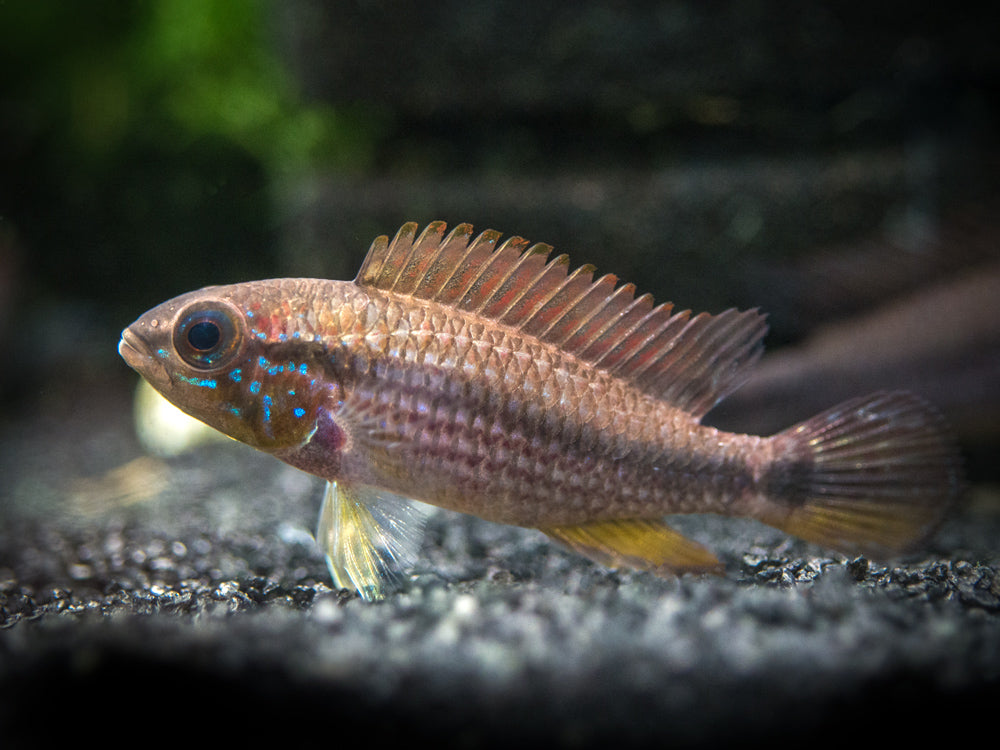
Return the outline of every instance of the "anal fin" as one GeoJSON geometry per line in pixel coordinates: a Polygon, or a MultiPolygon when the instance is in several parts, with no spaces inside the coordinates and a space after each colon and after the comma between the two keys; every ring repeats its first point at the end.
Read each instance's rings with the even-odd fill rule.
{"type": "Polygon", "coordinates": [[[370,487],[328,481],[322,506],[316,535],[317,543],[325,554],[332,578],[338,587],[354,590],[364,599],[370,601],[383,598],[402,567],[412,564],[420,544],[428,506],[370,487]]]}
{"type": "Polygon", "coordinates": [[[594,522],[571,526],[551,526],[539,528],[542,532],[592,560],[609,567],[629,567],[648,571],[658,575],[674,575],[686,572],[721,572],[722,565],[715,555],[701,545],[685,537],[660,520],[636,520],[632,519],[594,522]]]}

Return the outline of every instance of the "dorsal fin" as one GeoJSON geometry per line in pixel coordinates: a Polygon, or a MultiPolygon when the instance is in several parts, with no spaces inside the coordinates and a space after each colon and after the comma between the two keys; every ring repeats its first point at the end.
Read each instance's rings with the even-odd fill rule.
{"type": "Polygon", "coordinates": [[[715,316],[704,313],[692,316],[689,309],[672,315],[672,304],[654,305],[651,295],[635,296],[634,284],[617,285],[618,278],[610,274],[593,281],[594,267],[586,264],[570,272],[568,256],[561,255],[546,263],[551,247],[544,244],[531,245],[520,237],[511,237],[498,246],[501,234],[489,229],[472,240],[472,225],[460,224],[445,236],[446,223],[438,221],[430,223],[418,237],[416,223],[405,224],[391,242],[383,235],[374,241],[355,281],[359,285],[449,305],[520,330],[628,381],[698,418],[739,385],[762,352],[762,339],[767,329],[763,315],[756,310],[738,311],[733,308],[715,316]]]}

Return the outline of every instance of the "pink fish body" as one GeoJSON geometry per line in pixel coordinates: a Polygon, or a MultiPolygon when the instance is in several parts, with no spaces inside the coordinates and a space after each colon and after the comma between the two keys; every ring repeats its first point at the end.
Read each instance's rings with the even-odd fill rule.
{"type": "Polygon", "coordinates": [[[223,432],[328,481],[317,537],[337,583],[371,599],[383,595],[385,579],[411,559],[419,543],[421,512],[408,498],[510,524],[535,528],[604,565],[637,567],[659,574],[718,570],[716,556],[663,523],[669,513],[713,513],[754,518],[812,541],[847,551],[887,554],[910,547],[928,535],[957,497],[961,480],[957,455],[934,408],[904,391],[854,399],[771,437],[731,434],[699,424],[705,413],[741,382],[761,352],[766,326],[759,312],[728,310],[718,315],[677,313],[608,275],[594,281],[592,266],[570,271],[566,255],[548,260],[550,248],[486,231],[473,239],[471,226],[462,224],[446,235],[444,223],[434,222],[418,235],[416,224],[406,224],[392,240],[376,238],[354,282],[285,278],[209,288],[177,297],[149,311],[123,332],[119,350],[126,361],[177,407],[223,432]]]}

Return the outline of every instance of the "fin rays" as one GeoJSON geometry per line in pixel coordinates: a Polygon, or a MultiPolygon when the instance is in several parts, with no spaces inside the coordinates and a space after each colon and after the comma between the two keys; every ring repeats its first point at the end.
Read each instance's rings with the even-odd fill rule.
{"type": "Polygon", "coordinates": [[[532,335],[610,373],[629,380],[647,392],[691,413],[699,418],[740,383],[762,351],[761,341],[767,329],[762,315],[756,310],[740,312],[732,309],[715,316],[684,311],[672,315],[672,304],[655,306],[651,295],[636,296],[634,284],[618,285],[618,277],[609,274],[593,280],[594,267],[585,264],[570,273],[568,256],[561,255],[546,264],[551,248],[543,244],[531,245],[520,237],[510,237],[497,247],[501,234],[489,229],[472,240],[472,226],[461,223],[445,236],[445,222],[430,223],[418,236],[416,223],[405,224],[390,243],[385,236],[375,239],[355,281],[360,285],[449,305],[532,335]]]}
{"type": "Polygon", "coordinates": [[[541,531],[566,545],[576,552],[608,567],[630,567],[648,571],[658,575],[674,575],[685,572],[698,573],[721,573],[721,564],[714,554],[698,543],[683,536],[661,520],[625,519],[611,521],[601,521],[572,526],[559,526],[541,527],[541,531]]]}
{"type": "Polygon", "coordinates": [[[942,416],[918,397],[905,392],[887,392],[854,399],[826,411],[771,438],[779,445],[781,455],[798,456],[808,470],[795,475],[793,484],[780,487],[775,502],[759,519],[794,535],[835,548],[877,556],[910,549],[934,531],[961,493],[960,459],[946,434],[942,416]],[[788,494],[796,499],[789,505],[788,494]]]}
{"type": "Polygon", "coordinates": [[[319,545],[326,555],[329,570],[336,586],[357,591],[361,597],[369,601],[383,598],[388,584],[394,582],[400,568],[412,565],[419,547],[426,508],[420,504],[372,488],[328,482],[321,510],[316,536],[319,545]]]}

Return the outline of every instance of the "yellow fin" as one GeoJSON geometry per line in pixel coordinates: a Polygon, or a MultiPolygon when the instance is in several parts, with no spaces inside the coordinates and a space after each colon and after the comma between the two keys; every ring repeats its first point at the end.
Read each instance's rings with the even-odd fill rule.
{"type": "Polygon", "coordinates": [[[574,526],[551,526],[539,528],[542,532],[568,546],[575,551],[607,567],[630,567],[648,571],[658,575],[667,575],[688,572],[721,572],[722,566],[714,554],[701,545],[685,537],[660,520],[615,520],[588,523],[574,526]]]}
{"type": "Polygon", "coordinates": [[[419,547],[427,506],[369,487],[328,481],[315,539],[325,554],[332,578],[338,587],[354,590],[364,599],[370,601],[383,598],[400,567],[411,564],[419,547]]]}

